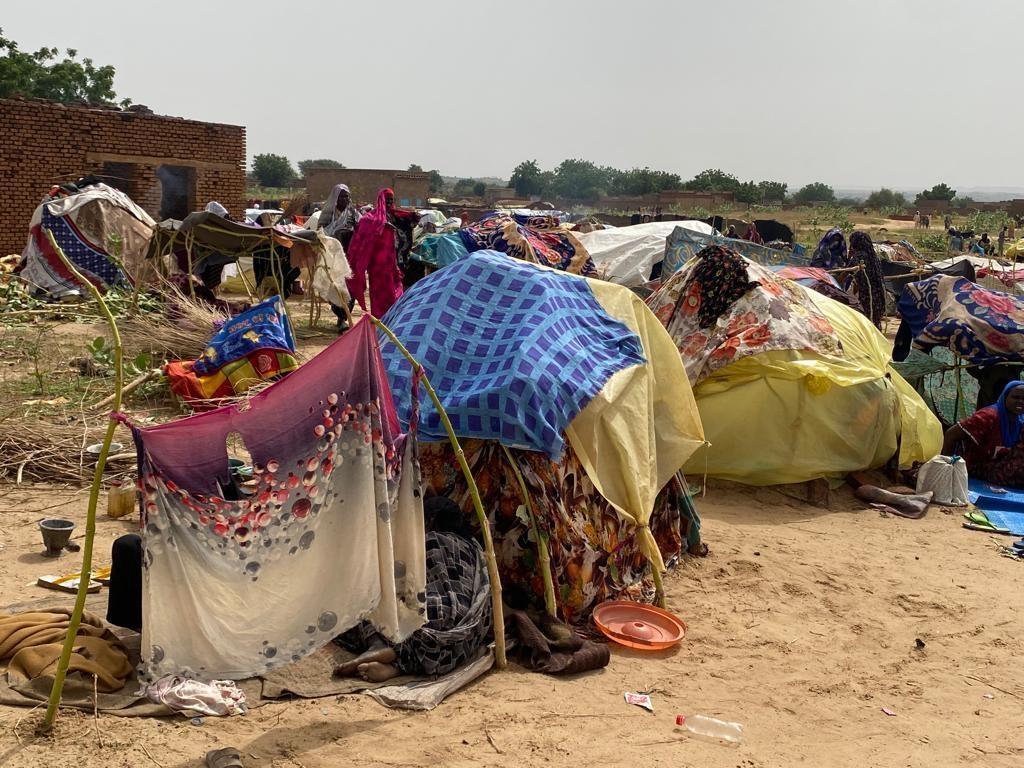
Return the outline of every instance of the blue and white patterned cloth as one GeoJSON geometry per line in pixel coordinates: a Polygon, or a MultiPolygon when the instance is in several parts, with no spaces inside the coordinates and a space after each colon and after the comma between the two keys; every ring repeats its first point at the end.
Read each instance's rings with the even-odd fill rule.
{"type": "Polygon", "coordinates": [[[761,265],[768,267],[784,265],[795,266],[809,266],[809,260],[801,247],[795,245],[791,251],[778,250],[744,240],[715,235],[707,235],[678,226],[667,238],[665,255],[662,270],[662,278],[667,279],[705,247],[712,245],[724,246],[761,265]]]}
{"type": "MultiPolygon", "coordinates": [[[[557,459],[564,448],[564,429],[616,371],[645,362],[640,340],[627,326],[609,316],[599,304],[585,279],[541,268],[493,251],[479,251],[417,282],[382,319],[423,366],[459,437],[494,439],[508,446],[544,452],[557,459]]],[[[381,336],[382,353],[400,418],[407,424],[411,413],[411,367],[396,347],[381,336]]],[[[418,434],[422,440],[442,440],[448,437],[430,400],[423,400],[418,434]]]]}
{"type": "MultiPolygon", "coordinates": [[[[43,230],[49,230],[64,253],[82,274],[103,289],[113,286],[125,284],[129,282],[123,271],[112,261],[107,253],[99,247],[89,242],[73,223],[69,216],[53,216],[44,205],[42,213],[41,226],[43,230]]],[[[43,234],[40,239],[41,249],[55,277],[66,285],[69,289],[77,287],[77,283],[65,269],[43,234]]]]}

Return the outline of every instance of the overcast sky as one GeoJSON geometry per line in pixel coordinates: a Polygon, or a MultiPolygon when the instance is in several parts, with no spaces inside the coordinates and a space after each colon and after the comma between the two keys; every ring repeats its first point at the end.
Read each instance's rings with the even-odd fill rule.
{"type": "Polygon", "coordinates": [[[292,159],[334,158],[351,167],[404,167],[414,162],[452,176],[508,176],[518,161],[534,158],[547,168],[570,156],[619,167],[651,166],[688,176],[715,166],[746,179],[780,179],[795,185],[818,179],[839,187],[922,187],[942,180],[961,187],[1023,187],[1022,134],[1024,130],[1024,3],[1019,0],[717,0],[713,2],[573,0],[445,0],[288,3],[268,2],[98,0],[92,2],[4,3],[0,26],[26,50],[45,45],[71,48],[117,68],[117,93],[162,113],[247,126],[249,154],[275,151],[292,159]]]}

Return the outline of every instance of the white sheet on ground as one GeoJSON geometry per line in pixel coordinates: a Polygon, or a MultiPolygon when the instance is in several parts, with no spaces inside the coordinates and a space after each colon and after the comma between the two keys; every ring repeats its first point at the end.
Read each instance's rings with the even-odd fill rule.
{"type": "Polygon", "coordinates": [[[601,277],[606,280],[629,287],[635,287],[647,283],[652,267],[664,258],[666,239],[674,229],[680,226],[702,234],[718,234],[714,228],[700,220],[655,222],[582,233],[575,233],[591,255],[601,277]]]}

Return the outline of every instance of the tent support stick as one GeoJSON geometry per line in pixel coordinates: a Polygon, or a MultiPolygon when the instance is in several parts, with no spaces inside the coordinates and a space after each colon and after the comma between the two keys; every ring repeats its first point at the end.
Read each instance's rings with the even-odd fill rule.
{"type": "Polygon", "coordinates": [[[537,545],[539,563],[544,589],[545,608],[548,614],[553,617],[558,617],[556,597],[551,568],[547,535],[542,532],[538,523],[523,475],[509,448],[503,444],[501,446],[509,463],[512,467],[519,485],[524,504],[530,518],[532,528],[537,545]]]}
{"type": "Polygon", "coordinates": [[[422,382],[440,417],[467,483],[477,517],[481,528],[491,585],[491,592],[494,623],[496,665],[500,670],[507,666],[506,656],[501,585],[489,522],[483,507],[479,491],[451,422],[422,366],[412,355],[390,328],[378,319],[370,315],[371,322],[388,336],[411,365],[415,374],[420,375],[422,382]]]}
{"type": "MultiPolygon", "coordinates": [[[[60,702],[74,644],[84,611],[88,588],[91,581],[92,557],[95,535],[97,506],[106,462],[117,423],[112,417],[108,423],[96,466],[90,491],[87,513],[85,537],[83,543],[79,585],[74,606],[69,619],[68,629],[58,662],[44,720],[41,728],[45,733],[52,729],[60,702]]],[[[115,378],[114,387],[113,410],[118,412],[121,407],[121,395],[123,387],[122,343],[115,319],[96,286],[83,277],[57,243],[52,234],[47,230],[50,245],[66,267],[80,283],[89,289],[95,297],[110,328],[113,337],[115,378]]]]}
{"type": "Polygon", "coordinates": [[[652,572],[652,578],[655,588],[655,602],[658,607],[662,608],[666,608],[666,602],[662,574],[653,561],[650,561],[652,572]]]}

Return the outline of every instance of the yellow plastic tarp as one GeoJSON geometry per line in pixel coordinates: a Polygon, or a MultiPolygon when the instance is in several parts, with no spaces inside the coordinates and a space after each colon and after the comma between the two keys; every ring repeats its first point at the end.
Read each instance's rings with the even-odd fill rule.
{"type": "Polygon", "coordinates": [[[686,471],[756,485],[795,483],[822,477],[839,477],[850,472],[884,465],[900,447],[900,466],[926,461],[941,451],[942,425],[918,395],[889,365],[891,346],[884,336],[861,314],[816,292],[803,288],[835,327],[844,349],[843,358],[827,357],[812,352],[776,351],[746,357],[715,372],[695,388],[695,396],[709,446],[698,451],[687,464],[686,471]]]}
{"type": "Polygon", "coordinates": [[[618,371],[566,429],[566,435],[595,487],[623,517],[639,527],[641,549],[656,568],[664,571],[663,559],[649,527],[649,522],[657,494],[704,442],[703,430],[691,387],[678,351],[666,329],[637,295],[624,287],[597,280],[587,280],[595,296],[607,313],[625,324],[640,337],[647,363],[618,371]]]}

